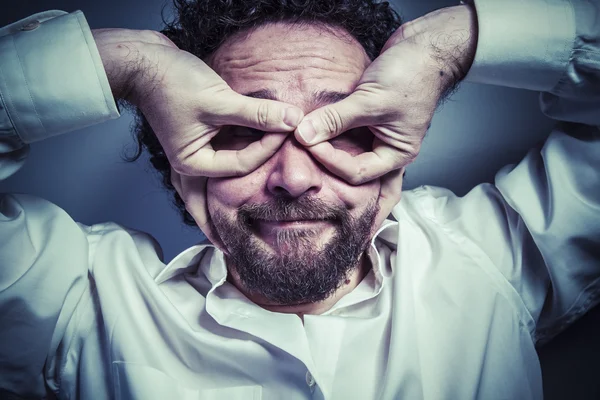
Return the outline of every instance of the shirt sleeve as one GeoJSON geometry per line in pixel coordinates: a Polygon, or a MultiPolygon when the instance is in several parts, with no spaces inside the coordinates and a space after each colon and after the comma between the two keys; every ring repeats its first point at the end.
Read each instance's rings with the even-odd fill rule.
{"type": "Polygon", "coordinates": [[[79,11],[70,14],[60,11],[46,11],[32,16],[0,29],[0,179],[4,179],[16,172],[24,162],[28,152],[29,143],[105,121],[119,115],[101,60],[90,29],[83,14],[79,11]]]}
{"type": "MultiPolygon", "coordinates": [[[[0,398],[46,398],[47,390],[57,394],[61,372],[53,354],[71,343],[65,332],[78,324],[76,310],[85,293],[90,290],[88,271],[90,250],[85,227],[72,220],[67,213],[52,203],[33,196],[0,194],[0,398]]],[[[90,30],[81,12],[69,14],[58,11],[48,11],[0,29],[0,179],[12,175],[22,164],[27,154],[29,143],[116,117],[118,113],[90,30]]]]}
{"type": "Polygon", "coordinates": [[[433,196],[439,199],[436,216],[444,224],[477,244],[519,295],[536,324],[531,334],[538,345],[545,343],[594,306],[600,301],[600,131],[600,1],[512,0],[475,0],[480,32],[476,57],[468,78],[472,81],[541,90],[540,103],[543,112],[558,122],[542,147],[530,151],[519,164],[506,166],[496,175],[495,184],[481,184],[461,198],[442,190],[431,189],[433,196]]]}

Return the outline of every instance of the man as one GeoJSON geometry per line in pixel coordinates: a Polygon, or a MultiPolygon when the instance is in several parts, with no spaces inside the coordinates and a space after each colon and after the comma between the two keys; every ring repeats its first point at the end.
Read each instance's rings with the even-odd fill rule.
{"type": "Polygon", "coordinates": [[[134,103],[143,115],[137,134],[191,216],[213,244],[190,247],[165,267],[149,237],[111,223],[83,227],[50,202],[22,195],[5,195],[1,210],[1,384],[3,391],[23,397],[142,398],[541,398],[541,377],[534,345],[549,339],[599,301],[598,129],[599,58],[596,2],[504,3],[485,1],[442,9],[396,28],[397,20],[384,4],[323,0],[312,2],[177,2],[180,20],[161,34],[123,30],[89,30],[81,14],[42,14],[7,28],[1,43],[3,175],[11,174],[24,158],[27,143],[117,115],[113,97],[134,103]],[[416,155],[436,105],[467,72],[473,79],[541,90],[543,111],[561,120],[541,151],[533,151],[518,165],[500,171],[494,185],[480,185],[462,199],[435,187],[400,193],[403,169],[416,155]],[[507,8],[517,20],[512,27],[518,40],[493,41],[507,8]],[[389,27],[387,40],[371,46],[359,27],[389,27]],[[534,35],[519,36],[532,16],[539,19],[534,35]],[[43,60],[51,77],[32,74],[34,61],[43,60]],[[52,37],[51,46],[35,46],[40,37],[52,37]],[[68,57],[67,72],[56,70],[68,57]]]}

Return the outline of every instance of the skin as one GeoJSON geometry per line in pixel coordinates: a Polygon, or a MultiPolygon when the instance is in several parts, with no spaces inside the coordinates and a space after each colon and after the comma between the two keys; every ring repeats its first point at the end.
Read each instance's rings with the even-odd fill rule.
{"type": "MultiPolygon", "coordinates": [[[[339,29],[278,23],[264,26],[231,38],[210,57],[208,63],[237,93],[269,97],[298,107],[307,113],[339,99],[328,97],[315,98],[315,93],[323,90],[345,94],[352,92],[370,61],[360,44],[345,32],[339,29]]],[[[210,216],[217,210],[235,220],[237,208],[245,204],[263,203],[282,193],[293,198],[313,196],[332,204],[343,206],[355,217],[363,214],[369,202],[380,202],[381,178],[354,186],[335,176],[314,159],[306,147],[297,142],[293,135],[286,132],[288,136],[277,152],[265,163],[249,174],[238,177],[208,179],[206,186],[207,203],[210,216]]],[[[247,292],[233,273],[230,278],[234,285],[256,303],[272,311],[295,313],[300,315],[321,313],[332,307],[339,298],[353,290],[371,268],[364,256],[360,265],[342,287],[328,299],[317,304],[304,304],[292,306],[279,306],[247,292]]],[[[282,251],[274,243],[274,236],[279,229],[311,229],[319,231],[319,235],[313,239],[315,246],[319,247],[330,239],[334,228],[326,222],[280,223],[260,225],[255,233],[270,251],[282,251]]],[[[370,150],[373,137],[367,128],[359,128],[341,135],[331,142],[334,147],[354,155],[370,150]]],[[[246,128],[234,127],[223,130],[212,143],[216,149],[238,149],[255,140],[246,128]]],[[[386,202],[377,216],[372,233],[379,227],[392,209],[386,202]]],[[[188,209],[194,214],[194,205],[188,202],[188,209]]]]}
{"type": "MultiPolygon", "coordinates": [[[[171,166],[171,181],[198,225],[213,244],[228,254],[210,218],[218,209],[230,219],[239,205],[258,203],[278,193],[293,197],[316,196],[347,209],[353,215],[359,215],[369,200],[376,199],[380,209],[372,229],[380,225],[400,199],[404,167],[415,158],[441,96],[467,73],[474,57],[478,35],[475,11],[471,6],[456,6],[435,11],[403,25],[393,33],[374,62],[370,63],[360,45],[343,30],[310,26],[273,24],[230,38],[206,63],[179,48],[158,32],[121,29],[100,29],[93,32],[114,96],[132,102],[144,113],[163,148],[171,166]],[[226,125],[245,126],[271,132],[258,139],[249,139],[248,131],[228,129],[226,125]],[[341,101],[339,95],[314,98],[314,92],[323,90],[351,94],[341,101]],[[243,96],[249,92],[284,101],[277,101],[243,96]]],[[[316,250],[331,237],[331,227],[324,225],[305,227],[287,222],[287,226],[264,227],[256,232],[270,251],[286,251],[273,245],[273,229],[288,233],[292,229],[310,229],[322,232],[315,239],[316,250]]],[[[323,304],[306,306],[301,309],[275,309],[284,312],[323,312],[359,283],[369,266],[363,262],[351,279],[323,304]]],[[[232,272],[233,283],[250,298],[266,308],[278,307],[247,294],[232,272]]]]}

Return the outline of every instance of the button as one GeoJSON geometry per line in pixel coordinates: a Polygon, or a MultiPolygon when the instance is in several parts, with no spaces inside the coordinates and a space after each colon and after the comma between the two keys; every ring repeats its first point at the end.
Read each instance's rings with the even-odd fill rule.
{"type": "Polygon", "coordinates": [[[24,31],[31,31],[36,29],[41,25],[40,21],[36,20],[34,20],[21,27],[21,30],[24,31]]]}
{"type": "Polygon", "coordinates": [[[307,371],[306,376],[306,382],[308,386],[312,389],[315,385],[316,382],[315,382],[314,378],[310,372],[311,371],[307,371]]]}

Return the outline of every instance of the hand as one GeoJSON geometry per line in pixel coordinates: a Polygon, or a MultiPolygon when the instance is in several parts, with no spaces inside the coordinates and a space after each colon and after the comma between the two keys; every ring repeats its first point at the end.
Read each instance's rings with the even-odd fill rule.
{"type": "Polygon", "coordinates": [[[180,49],[165,36],[157,32],[120,29],[100,29],[93,32],[114,96],[131,102],[141,110],[159,140],[171,166],[171,181],[197,224],[210,241],[222,248],[221,240],[212,229],[206,204],[205,191],[207,177],[239,176],[249,173],[267,161],[281,147],[287,135],[284,133],[293,131],[304,116],[302,110],[294,106],[274,101],[250,98],[236,93],[208,66],[200,59],[180,49]],[[213,150],[211,140],[224,125],[245,126],[272,133],[240,150],[213,150]]]}
{"type": "Polygon", "coordinates": [[[436,108],[440,101],[466,74],[474,58],[477,37],[476,16],[471,6],[457,6],[438,10],[401,26],[388,40],[379,57],[366,69],[353,93],[342,101],[318,109],[307,115],[294,133],[297,140],[308,147],[314,157],[329,170],[352,184],[360,184],[404,167],[415,159],[419,152],[421,143],[427,131],[436,108]],[[375,136],[372,151],[355,156],[335,148],[326,141],[350,129],[367,126],[375,136]]]}
{"type": "Polygon", "coordinates": [[[115,97],[130,101],[142,111],[159,140],[174,171],[180,175],[214,177],[235,176],[247,174],[262,164],[276,152],[286,138],[283,134],[267,135],[243,149],[235,151],[213,151],[210,141],[224,125],[246,126],[269,132],[286,132],[293,131],[304,115],[298,107],[274,101],[250,98],[236,93],[208,66],[201,60],[187,52],[180,50],[167,38],[158,32],[121,29],[103,29],[92,31],[102,59],[115,97]]]}

